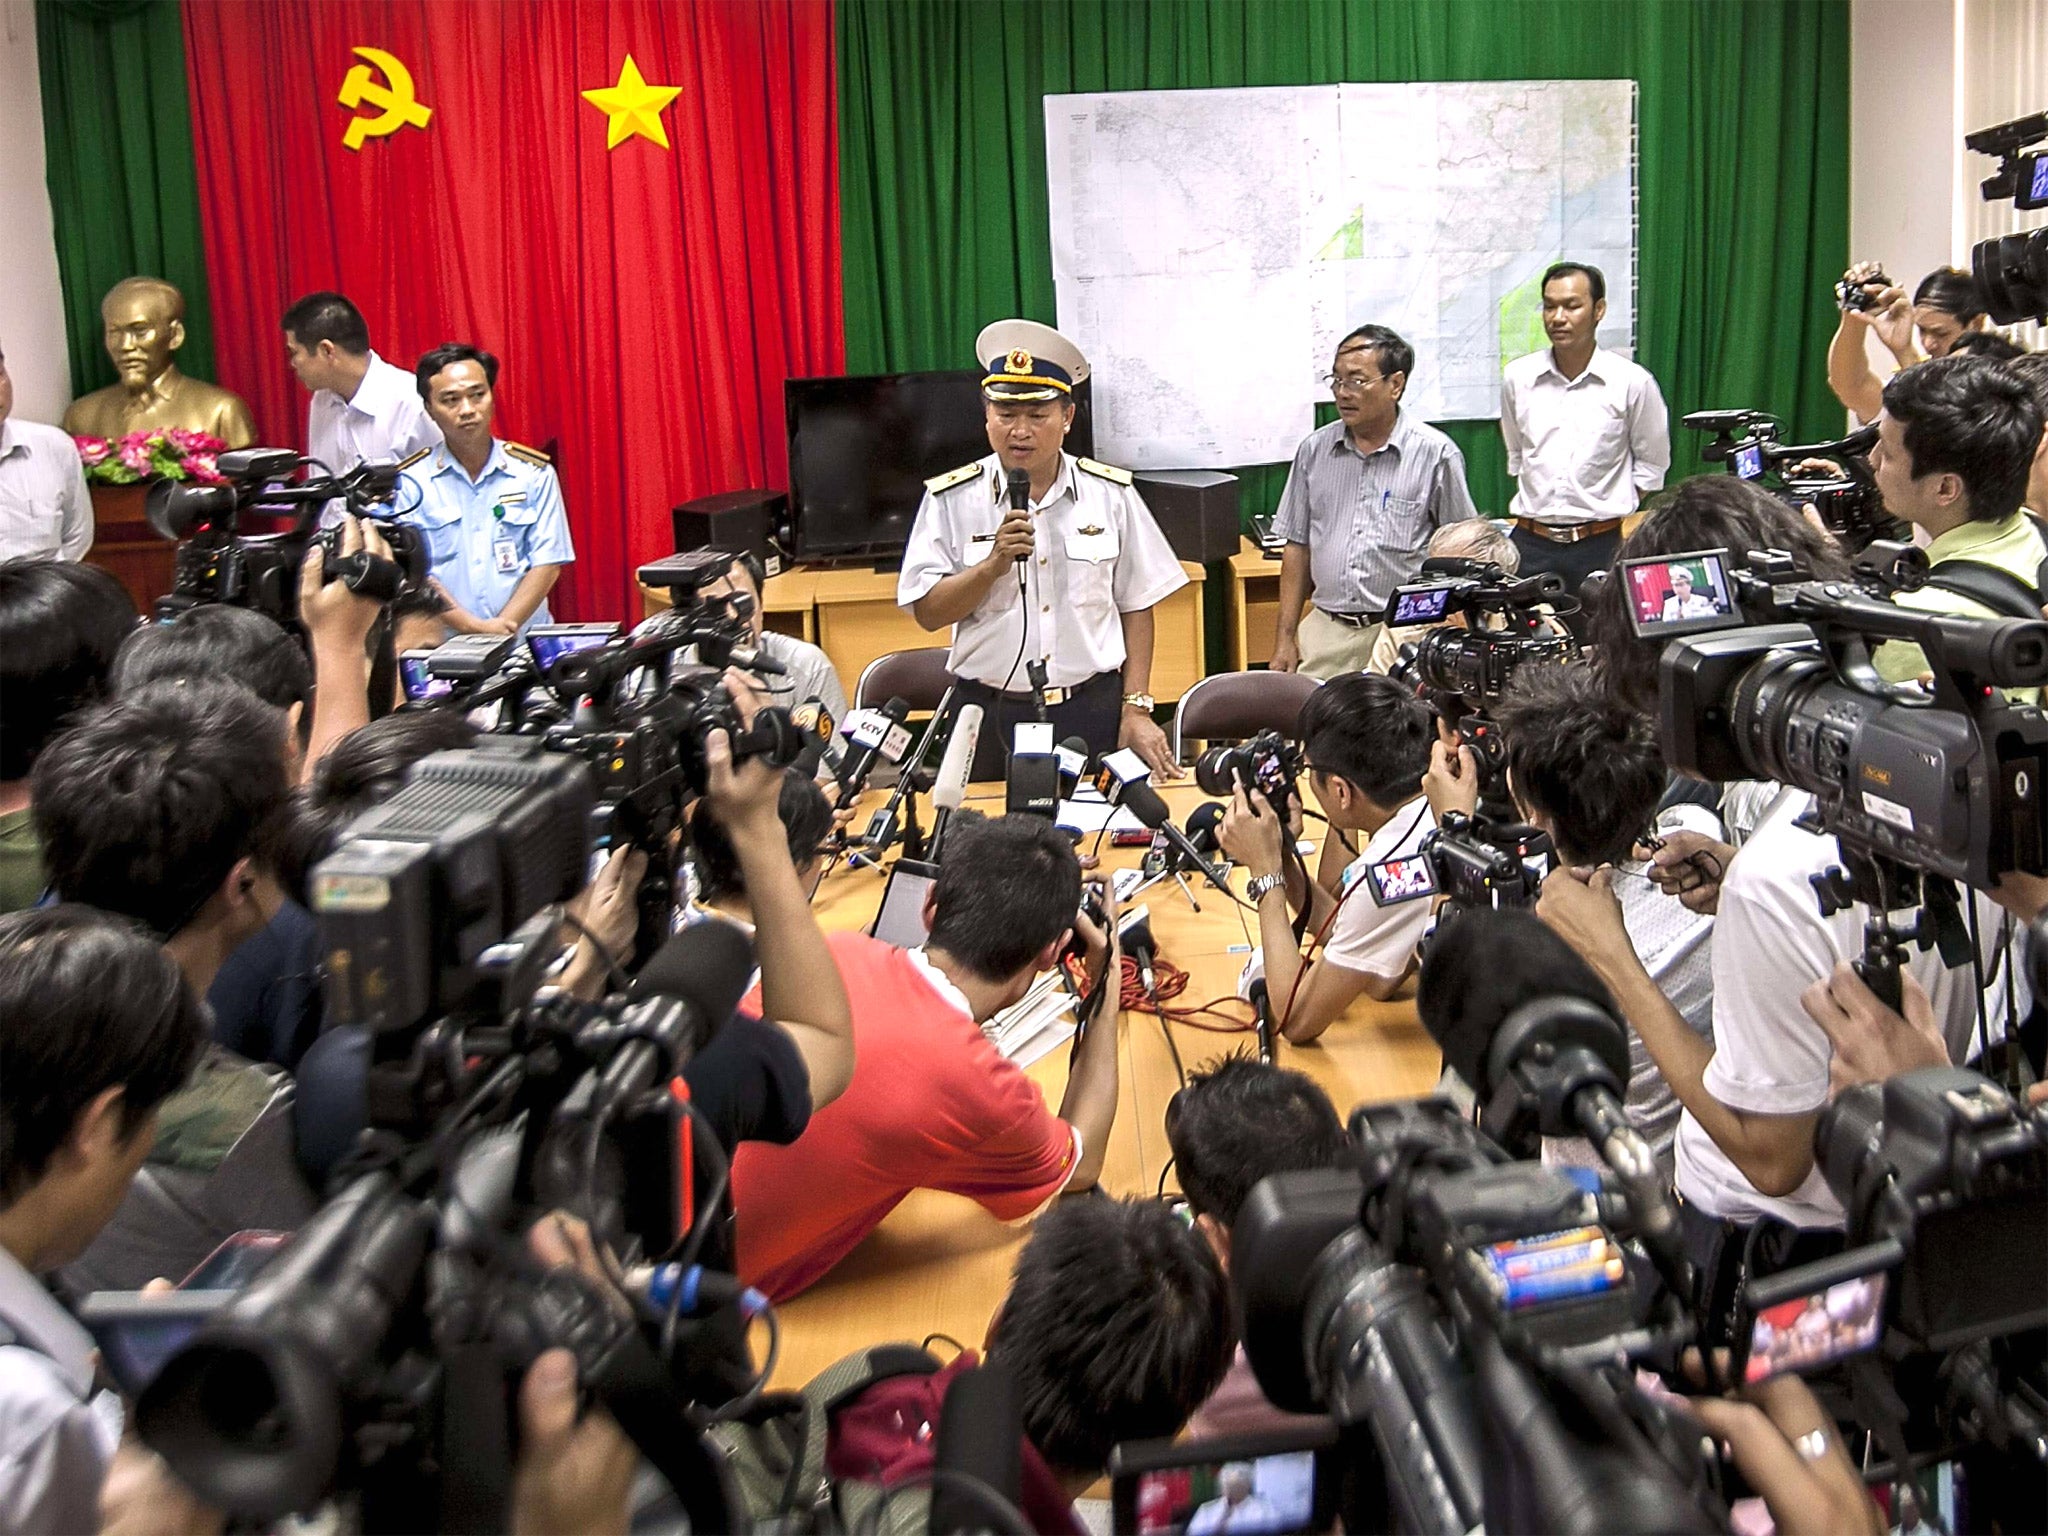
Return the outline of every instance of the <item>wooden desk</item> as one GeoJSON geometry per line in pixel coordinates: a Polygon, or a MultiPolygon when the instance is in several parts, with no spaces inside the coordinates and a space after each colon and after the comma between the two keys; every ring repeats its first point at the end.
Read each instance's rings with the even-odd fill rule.
{"type": "MultiPolygon", "coordinates": [[[[1003,1225],[965,1198],[918,1190],[822,1281],[778,1309],[783,1339],[774,1384],[794,1388],[857,1348],[883,1341],[918,1341],[936,1331],[978,1349],[1028,1229],[1003,1225]]],[[[1407,1000],[1381,1004],[1362,998],[1322,1038],[1307,1046],[1282,1046],[1283,1061],[1323,1085],[1343,1115],[1359,1102],[1425,1094],[1438,1080],[1440,1058],[1407,1000]]],[[[1159,1021],[1149,1014],[1127,1013],[1120,1019],[1119,1105],[1101,1183],[1118,1196],[1153,1194],[1169,1156],[1163,1125],[1166,1105],[1178,1085],[1159,1021]]],[[[1195,1004],[1232,994],[1247,951],[1247,931],[1218,892],[1198,887],[1199,914],[1169,881],[1144,893],[1161,955],[1190,973],[1182,1003],[1195,1004]]],[[[815,907],[827,929],[862,928],[871,920],[885,882],[875,872],[839,870],[821,887],[815,907]]],[[[1250,1045],[1250,1034],[1217,1034],[1179,1023],[1168,1025],[1189,1068],[1250,1045]]],[[[1055,1106],[1065,1085],[1067,1052],[1062,1047],[1027,1070],[1055,1106]]],[[[1189,785],[1161,791],[1179,818],[1203,797],[1189,785]]],[[[1143,851],[1105,846],[1104,867],[1134,865],[1143,851]]],[[[976,786],[969,803],[1001,800],[998,786],[976,786]]]]}
{"type": "MultiPolygon", "coordinates": [[[[762,596],[765,628],[816,644],[814,591],[815,572],[797,566],[767,580],[762,596]]],[[[643,619],[672,606],[666,589],[652,589],[643,585],[640,589],[643,602],[643,619]]]]}
{"type": "Polygon", "coordinates": [[[1243,538],[1239,552],[1230,558],[1229,657],[1232,670],[1239,671],[1267,664],[1272,654],[1279,609],[1280,560],[1267,558],[1259,546],[1243,538]]]}

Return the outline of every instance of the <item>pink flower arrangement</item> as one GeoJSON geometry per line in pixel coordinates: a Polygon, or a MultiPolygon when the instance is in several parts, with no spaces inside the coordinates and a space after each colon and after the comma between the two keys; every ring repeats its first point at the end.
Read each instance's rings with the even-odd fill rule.
{"type": "Polygon", "coordinates": [[[111,484],[130,484],[154,478],[210,484],[224,483],[217,469],[217,457],[228,445],[210,435],[176,427],[129,434],[117,440],[83,435],[74,439],[89,481],[111,484]]]}

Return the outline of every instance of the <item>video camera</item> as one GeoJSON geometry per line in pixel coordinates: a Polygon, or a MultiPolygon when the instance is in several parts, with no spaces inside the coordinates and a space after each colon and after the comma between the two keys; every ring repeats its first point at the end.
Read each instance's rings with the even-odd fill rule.
{"type": "MultiPolygon", "coordinates": [[[[540,1351],[562,1344],[576,1353],[579,1379],[669,1480],[697,1529],[733,1529],[731,1491],[688,1412],[722,1365],[674,1348],[699,1336],[675,1290],[665,1313],[624,1285],[616,1264],[693,1252],[711,1215],[694,1208],[688,1097],[670,1091],[677,1074],[730,1016],[754,969],[751,941],[727,924],[699,924],[674,937],[626,993],[589,1005],[541,985],[559,945],[559,903],[584,884],[596,791],[589,768],[530,739],[504,738],[425,759],[395,798],[358,819],[312,875],[312,900],[328,965],[328,1022],[368,1032],[367,1133],[332,1199],[169,1359],[139,1397],[137,1421],[145,1438],[207,1502],[241,1519],[269,1522],[343,1492],[359,1497],[364,1530],[502,1528],[509,1489],[509,1417],[520,1377],[540,1351]],[[550,1208],[577,1212],[607,1255],[609,1282],[537,1265],[522,1249],[524,1228],[550,1208]]],[[[730,1301],[742,1293],[731,1281],[691,1279],[690,1291],[730,1301]]]]}
{"type": "MultiPolygon", "coordinates": [[[[2048,868],[2048,826],[2041,799],[2048,723],[2036,708],[2010,703],[2000,690],[2048,683],[2048,623],[1964,618],[1895,606],[1845,583],[1805,581],[1784,552],[1756,552],[1739,568],[1724,549],[1624,561],[1618,572],[1638,637],[1672,637],[1660,661],[1660,724],[1670,766],[1705,780],[1769,779],[1813,794],[1813,829],[1836,836],[1847,868],[1818,891],[1825,913],[1862,901],[1871,911],[1861,969],[1870,985],[1896,1009],[1902,937],[1967,955],[1950,880],[1987,891],[2008,870],[2038,875],[2048,868]],[[1934,680],[1932,694],[1882,680],[1872,663],[1872,646],[1894,639],[1919,646],[1934,680]],[[1923,875],[1941,877],[1926,893],[1934,914],[1903,935],[1892,930],[1890,913],[1921,904],[1923,875]]],[[[1914,551],[1877,545],[1859,563],[1858,571],[1881,586],[1906,585],[1925,567],[1914,551]]]]}
{"type": "MultiPolygon", "coordinates": [[[[1448,810],[1420,845],[1420,858],[1428,869],[1432,890],[1460,911],[1484,908],[1533,909],[1540,897],[1543,882],[1556,866],[1555,849],[1547,832],[1518,821],[1497,823],[1483,813],[1470,815],[1448,810]]],[[[1375,891],[1383,903],[1389,898],[1384,888],[1375,891]]]]}
{"type": "Polygon", "coordinates": [[[1867,456],[1878,438],[1874,425],[1829,442],[1790,446],[1779,441],[1780,424],[1769,413],[1745,409],[1697,411],[1682,418],[1684,427],[1715,434],[1702,451],[1704,461],[1727,463],[1730,472],[1759,486],[1775,473],[1779,484],[1769,489],[1795,511],[1811,507],[1825,526],[1854,555],[1878,540],[1903,541],[1910,539],[1910,526],[1887,513],[1867,456]]]}
{"type": "MultiPolygon", "coordinates": [[[[2039,229],[1993,237],[1978,243],[1972,251],[1972,275],[1993,322],[2002,324],[2048,319],[2048,230],[2039,229]]],[[[2048,138],[2048,112],[2040,112],[1964,136],[1965,148],[1999,159],[1999,170],[1980,184],[1983,201],[2011,200],[2015,208],[2026,212],[2048,207],[2048,149],[2027,150],[2048,138]]]]}
{"type": "Polygon", "coordinates": [[[1443,1098],[1360,1107],[1350,1121],[1359,1168],[1274,1175],[1255,1188],[1233,1228],[1232,1270],[1245,1346],[1266,1397],[1283,1410],[1330,1413],[1353,1463],[1346,1529],[1607,1531],[1722,1529],[1726,1513],[1706,1484],[1695,1435],[1636,1388],[1635,1362],[1670,1370],[1694,1333],[1675,1209],[1618,1100],[1627,1072],[1626,1031],[1610,1014],[1578,999],[1547,998],[1519,1008],[1462,1068],[1476,1080],[1483,1128],[1477,1129],[1443,1098]],[[1535,1152],[1540,1135],[1586,1133],[1613,1171],[1592,1184],[1514,1156],[1535,1152]]]}
{"type": "Polygon", "coordinates": [[[764,706],[747,727],[720,677],[727,664],[763,673],[782,669],[752,649],[749,623],[727,603],[706,602],[698,589],[723,577],[732,560],[724,551],[690,551],[638,569],[643,584],[670,589],[673,606],[625,636],[599,626],[553,626],[529,631],[524,644],[509,637],[458,636],[425,656],[404,659],[425,675],[421,698],[408,706],[494,710],[492,729],[501,734],[538,739],[548,750],[581,760],[590,768],[598,801],[593,816],[595,854],[631,845],[648,854],[648,871],[638,896],[642,915],[637,959],[644,960],[658,943],[675,900],[675,850],[671,844],[689,803],[704,792],[709,775],[704,746],[711,730],[727,731],[735,763],[754,756],[785,768],[802,757],[806,735],[782,706],[764,706]],[[694,648],[698,661],[686,664],[676,658],[694,648]]]}
{"type": "Polygon", "coordinates": [[[317,543],[324,551],[324,577],[383,602],[420,589],[429,577],[429,552],[423,536],[388,508],[399,482],[395,463],[368,462],[344,475],[311,474],[296,482],[291,477],[314,462],[285,449],[249,448],[220,454],[216,468],[229,483],[217,487],[160,480],[149,488],[144,515],[159,534],[178,543],[172,592],[157,601],[160,621],[199,604],[218,603],[251,608],[290,630],[298,626],[298,571],[306,552],[317,543]],[[338,499],[352,515],[373,517],[391,548],[390,560],[364,552],[342,555],[339,528],[316,531],[320,508],[338,499]],[[254,515],[293,516],[292,528],[272,534],[244,534],[243,518],[254,515]]]}

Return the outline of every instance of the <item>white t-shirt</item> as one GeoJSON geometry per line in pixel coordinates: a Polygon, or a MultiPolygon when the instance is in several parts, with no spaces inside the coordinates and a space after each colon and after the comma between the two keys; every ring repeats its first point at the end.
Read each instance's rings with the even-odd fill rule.
{"type": "MultiPolygon", "coordinates": [[[[1841,961],[1860,957],[1865,909],[1859,905],[1823,918],[1810,878],[1841,861],[1837,841],[1796,828],[1792,821],[1812,804],[1810,795],[1794,792],[1782,795],[1731,863],[1721,890],[1712,954],[1714,1052],[1703,1078],[1712,1097],[1734,1109],[1766,1115],[1812,1114],[1827,1104],[1831,1048],[1826,1035],[1801,1007],[1801,993],[1841,961]]],[[[1683,1198],[1710,1214],[1746,1224],[1768,1214],[1802,1227],[1839,1227],[1844,1213],[1817,1167],[1789,1196],[1771,1197],[1757,1190],[1688,1112],[1681,1116],[1676,1145],[1676,1185],[1683,1198]]],[[[1949,971],[1933,949],[1913,952],[1908,968],[1929,995],[1954,1060],[1963,1060],[1974,1048],[1977,995],[1969,966],[1949,971]]],[[[1979,897],[1990,1041],[2004,1038],[1999,911],[1979,897]]],[[[2027,1007],[2023,977],[2014,983],[2020,1008],[2027,1007]]]]}
{"type": "MultiPolygon", "coordinates": [[[[1404,805],[1367,841],[1358,858],[1345,869],[1342,879],[1342,901],[1325,944],[1323,959],[1342,968],[1386,978],[1403,976],[1430,922],[1432,904],[1427,889],[1409,898],[1380,902],[1366,871],[1389,860],[1418,860],[1423,838],[1436,827],[1427,799],[1419,796],[1404,805]]],[[[1400,884],[1397,870],[1392,884],[1400,884]]]]}

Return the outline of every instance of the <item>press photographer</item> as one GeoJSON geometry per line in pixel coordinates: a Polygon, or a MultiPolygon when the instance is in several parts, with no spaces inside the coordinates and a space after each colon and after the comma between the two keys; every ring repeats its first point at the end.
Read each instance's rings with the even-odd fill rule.
{"type": "Polygon", "coordinates": [[[1434,734],[1433,716],[1409,689],[1390,678],[1357,672],[1333,678],[1308,696],[1298,723],[1311,788],[1330,823],[1332,842],[1364,834],[1336,895],[1311,879],[1293,844],[1297,831],[1260,795],[1239,786],[1216,833],[1223,849],[1252,872],[1246,894],[1259,913],[1260,965],[1280,1033],[1296,1044],[1316,1038],[1361,994],[1385,1000],[1405,981],[1430,914],[1431,884],[1415,882],[1421,845],[1436,823],[1420,787],[1434,734]],[[1303,958],[1295,914],[1324,949],[1316,961],[1303,958]]]}
{"type": "Polygon", "coordinates": [[[1879,263],[1865,261],[1851,266],[1836,285],[1836,298],[1841,317],[1827,352],[1828,383],[1838,400],[1866,424],[1874,422],[1882,406],[1882,383],[1871,368],[1864,337],[1875,333],[1902,371],[1929,359],[1946,357],[1959,337],[1982,332],[1989,323],[1983,299],[1969,274],[1950,267],[1936,268],[1921,280],[1910,296],[1886,276],[1879,263]]]}

